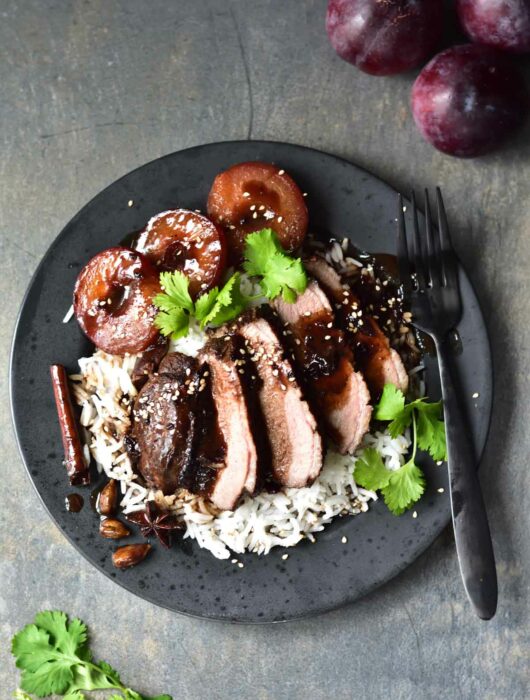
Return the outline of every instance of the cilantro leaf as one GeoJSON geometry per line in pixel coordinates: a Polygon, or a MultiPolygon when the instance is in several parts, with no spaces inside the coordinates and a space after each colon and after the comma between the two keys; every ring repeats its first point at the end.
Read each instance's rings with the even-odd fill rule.
{"type": "Polygon", "coordinates": [[[211,311],[215,303],[219,293],[218,287],[216,287],[201,295],[196,301],[195,304],[195,315],[198,321],[202,324],[205,318],[211,311]]]}
{"type": "Polygon", "coordinates": [[[189,291],[189,278],[179,270],[171,272],[162,272],[160,275],[160,282],[165,295],[157,295],[154,300],[155,305],[158,305],[156,299],[162,296],[167,296],[172,301],[174,306],[179,307],[192,313],[194,306],[189,291]]]}
{"type": "Polygon", "coordinates": [[[303,293],[307,286],[307,276],[303,266],[301,260],[290,257],[283,249],[273,229],[264,229],[250,234],[246,237],[243,268],[249,275],[261,277],[260,283],[265,296],[272,299],[281,294],[285,300],[290,303],[294,302],[298,294],[303,293]]]}
{"type": "Polygon", "coordinates": [[[45,697],[49,695],[56,694],[62,695],[67,691],[73,676],[71,668],[73,660],[62,658],[60,654],[51,655],[46,662],[41,658],[42,664],[35,671],[23,670],[21,677],[21,688],[25,691],[35,694],[38,697],[45,697]]]}
{"type": "Polygon", "coordinates": [[[445,425],[443,420],[441,420],[442,412],[442,404],[439,402],[430,404],[423,401],[416,406],[417,412],[417,437],[418,445],[421,449],[429,452],[434,460],[438,461],[446,459],[446,446],[445,425]]]}
{"type": "MultiPolygon", "coordinates": [[[[123,694],[113,696],[122,700],[148,700],[132,689],[128,689],[123,685],[117,672],[106,662],[93,663],[87,641],[87,629],[85,624],[75,617],[69,621],[65,613],[58,611],[44,611],[36,615],[34,623],[28,625],[12,638],[12,652],[16,659],[16,666],[22,670],[20,689],[13,695],[18,700],[32,700],[26,693],[32,693],[38,697],[45,697],[53,694],[65,696],[65,700],[86,700],[83,690],[115,689],[123,694]]],[[[172,700],[171,695],[159,696],[159,700],[172,700]]]]}
{"type": "Polygon", "coordinates": [[[55,648],[68,655],[76,655],[87,641],[87,629],[85,624],[77,618],[73,618],[69,623],[66,614],[60,611],[44,611],[37,614],[35,618],[35,625],[39,628],[48,632],[54,640],[55,644],[55,648]]]}
{"type": "Polygon", "coordinates": [[[241,291],[240,286],[240,273],[237,272],[232,275],[219,292],[216,299],[209,312],[203,319],[201,323],[202,326],[209,324],[213,326],[219,326],[226,322],[235,318],[247,307],[247,300],[241,291]]]}
{"type": "Polygon", "coordinates": [[[396,439],[395,438],[403,434],[410,425],[412,421],[413,413],[413,409],[410,405],[405,407],[401,413],[396,416],[388,425],[388,430],[392,438],[396,439]]]}
{"type": "Polygon", "coordinates": [[[401,514],[420,498],[425,489],[425,480],[422,470],[411,460],[395,471],[392,471],[387,485],[381,489],[385,503],[391,512],[397,515],[401,514]]]}
{"type": "Polygon", "coordinates": [[[165,336],[170,336],[174,340],[175,340],[188,334],[190,316],[181,308],[173,308],[169,311],[160,311],[154,319],[154,324],[161,332],[165,336]]]}
{"type": "Polygon", "coordinates": [[[355,481],[362,487],[373,491],[380,490],[388,484],[392,472],[387,469],[379,453],[373,448],[366,448],[361,454],[355,465],[354,472],[355,481]]]}
{"type": "Polygon", "coordinates": [[[393,384],[385,384],[380,400],[375,408],[374,417],[378,420],[388,421],[389,420],[395,420],[403,412],[405,405],[405,398],[403,393],[393,384]]]}
{"type": "Polygon", "coordinates": [[[35,624],[28,625],[12,639],[12,652],[16,658],[16,666],[22,670],[21,689],[41,697],[55,693],[64,695],[74,677],[73,668],[77,662],[77,651],[86,641],[86,627],[78,620],[74,620],[68,625],[65,613],[47,611],[37,614],[35,624]]]}

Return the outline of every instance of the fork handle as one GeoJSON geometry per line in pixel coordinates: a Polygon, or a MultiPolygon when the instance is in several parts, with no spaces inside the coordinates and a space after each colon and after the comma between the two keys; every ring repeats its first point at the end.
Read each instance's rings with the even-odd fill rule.
{"type": "Polygon", "coordinates": [[[494,555],[488,520],[478,477],[475,454],[469,435],[468,422],[460,401],[453,358],[454,354],[447,341],[435,340],[440,370],[447,441],[447,450],[452,516],[458,559],[465,590],[479,617],[485,620],[491,619],[495,613],[497,605],[497,579],[494,555]]]}

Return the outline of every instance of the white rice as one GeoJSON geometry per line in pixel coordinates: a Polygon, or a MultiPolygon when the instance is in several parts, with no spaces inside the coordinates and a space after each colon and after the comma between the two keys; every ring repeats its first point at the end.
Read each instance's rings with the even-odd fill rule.
{"type": "MultiPolygon", "coordinates": [[[[354,515],[367,511],[369,502],[377,499],[376,493],[357,487],[353,474],[357,457],[340,455],[333,449],[328,450],[321,473],[312,485],[301,489],[286,489],[277,493],[263,493],[253,497],[245,496],[234,511],[217,512],[202,498],[183,492],[168,498],[139,484],[124,446],[123,439],[130,426],[130,414],[136,391],[130,378],[137,356],[119,357],[96,351],[92,356],[79,359],[80,373],[71,377],[75,399],[81,407],[81,421],[86,442],[99,471],[120,482],[122,497],[120,505],[125,514],[142,509],[148,500],[156,500],[173,509],[183,520],[186,526],[184,537],[195,539],[200,546],[207,549],[217,558],[230,558],[230,551],[243,554],[244,550],[266,555],[274,546],[292,547],[305,537],[310,539],[335,517],[342,515],[354,515]]],[[[397,469],[403,463],[410,444],[408,435],[392,439],[388,433],[376,432],[365,436],[362,447],[375,447],[389,469],[397,469]]],[[[196,327],[191,335],[172,344],[174,348],[193,356],[204,342],[204,334],[196,327]]]]}
{"type": "MultiPolygon", "coordinates": [[[[138,356],[116,357],[98,350],[91,357],[79,359],[80,373],[71,377],[75,399],[81,407],[81,423],[86,445],[100,472],[120,483],[122,498],[120,504],[124,514],[143,509],[147,501],[154,500],[171,509],[183,520],[185,527],[184,537],[196,540],[199,546],[208,550],[217,558],[226,559],[234,552],[240,554],[246,551],[267,555],[273,547],[292,547],[305,538],[311,540],[336,516],[353,515],[368,511],[369,503],[377,499],[376,493],[358,487],[353,477],[357,456],[341,455],[329,447],[321,473],[312,485],[301,489],[285,489],[277,493],[262,493],[255,496],[244,496],[235,510],[219,512],[203,498],[183,491],[169,497],[139,484],[124,445],[124,438],[130,427],[132,405],[137,392],[130,378],[138,356]]],[[[375,448],[389,469],[398,469],[405,461],[411,443],[409,433],[394,439],[386,432],[373,432],[365,436],[357,454],[365,447],[375,448]]],[[[325,256],[339,271],[347,274],[365,266],[358,260],[344,255],[348,248],[347,241],[332,243],[325,256]]],[[[195,357],[204,344],[207,336],[193,320],[188,335],[170,344],[170,349],[195,357]]],[[[248,295],[260,295],[260,289],[243,274],[241,289],[248,295]]],[[[418,366],[410,374],[422,372],[424,366],[418,366]]],[[[254,306],[267,300],[257,298],[254,306]]]]}

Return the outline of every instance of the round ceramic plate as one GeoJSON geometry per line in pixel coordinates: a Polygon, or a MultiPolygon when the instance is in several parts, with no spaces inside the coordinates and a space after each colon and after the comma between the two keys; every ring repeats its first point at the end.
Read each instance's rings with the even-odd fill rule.
{"type": "MultiPolygon", "coordinates": [[[[82,266],[98,252],[117,243],[142,226],[155,213],[177,207],[203,210],[211,183],[218,172],[235,163],[248,160],[265,160],[286,169],[308,195],[307,199],[312,227],[338,237],[349,236],[357,247],[373,253],[395,252],[396,218],[396,192],[374,176],[352,164],[330,155],[298,146],[267,142],[227,142],[197,147],[163,157],[133,171],[102,191],[71,220],[49,249],[32,280],[22,306],[13,343],[11,363],[11,393],[13,414],[20,450],[31,480],[50,515],[74,546],[96,567],[128,590],[156,604],[190,615],[241,622],[283,621],[332,609],[353,601],[399,573],[433,542],[450,520],[446,467],[422,460],[429,485],[412,518],[411,512],[395,518],[380,501],[372,505],[368,513],[353,517],[338,518],[319,533],[314,544],[305,541],[290,549],[276,548],[267,557],[250,554],[236,557],[245,565],[241,568],[226,560],[218,560],[191,540],[178,540],[169,552],[157,545],[144,563],[130,570],[116,571],[110,558],[114,545],[98,535],[99,519],[89,506],[90,488],[70,488],[62,462],[61,441],[49,376],[49,364],[60,363],[75,372],[77,359],[93,350],[73,320],[63,325],[62,320],[70,306],[75,279],[82,266]],[[77,514],[65,511],[65,497],[75,490],[84,495],[85,507],[77,514]]],[[[489,344],[479,304],[463,269],[460,275],[465,312],[458,330],[463,344],[457,361],[478,455],[485,445],[490,416],[492,379],[489,344]]],[[[427,385],[430,398],[439,398],[439,384],[435,360],[428,361],[427,385]]]]}

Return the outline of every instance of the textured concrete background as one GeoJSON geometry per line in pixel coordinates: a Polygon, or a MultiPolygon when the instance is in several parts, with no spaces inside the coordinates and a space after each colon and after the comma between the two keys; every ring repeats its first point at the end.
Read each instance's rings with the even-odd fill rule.
{"type": "Polygon", "coordinates": [[[529,695],[529,593],[528,425],[530,421],[528,268],[530,247],[530,128],[497,155],[465,163],[440,155],[423,142],[410,119],[408,103],[412,74],[391,79],[369,78],[337,58],[328,44],[323,25],[325,0],[19,0],[0,0],[0,109],[2,148],[0,163],[0,297],[1,301],[0,472],[2,482],[0,588],[0,696],[7,699],[18,682],[7,641],[38,609],[56,607],[81,616],[91,627],[96,654],[112,662],[132,686],[150,693],[169,692],[176,698],[339,698],[523,698],[529,695]],[[401,188],[443,185],[459,251],[479,292],[492,335],[496,371],[493,427],[481,473],[495,541],[500,583],[500,603],[497,617],[488,624],[475,619],[463,595],[451,534],[447,532],[407,572],[354,606],[313,620],[272,627],[237,627],[188,619],[154,607],[130,595],[90,567],[52,525],[29,484],[16,449],[10,421],[7,391],[7,362],[15,317],[32,272],[55,235],[84,203],[115,178],[159,155],[200,143],[249,137],[290,141],[324,149],[356,161],[401,188]]]}

